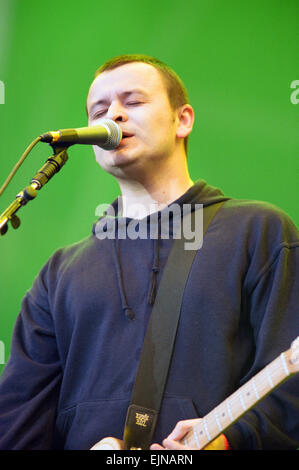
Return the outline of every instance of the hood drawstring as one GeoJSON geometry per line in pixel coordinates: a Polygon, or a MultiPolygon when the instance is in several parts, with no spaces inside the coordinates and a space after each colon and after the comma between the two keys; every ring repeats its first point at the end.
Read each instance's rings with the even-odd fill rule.
{"type": "Polygon", "coordinates": [[[135,315],[128,303],[125,292],[124,287],[123,277],[122,275],[120,261],[118,250],[117,241],[116,236],[113,240],[114,246],[113,252],[115,264],[119,290],[121,298],[122,309],[127,317],[131,320],[135,320],[135,315]]]}
{"type": "MultiPolygon", "coordinates": [[[[122,273],[119,253],[117,241],[117,236],[113,240],[114,246],[113,253],[118,283],[119,290],[121,298],[122,309],[127,317],[131,320],[135,320],[135,315],[131,307],[129,306],[125,292],[124,286],[124,282],[122,273]]],[[[148,301],[150,305],[153,305],[155,300],[157,289],[157,277],[160,270],[159,261],[159,250],[160,230],[160,226],[158,229],[158,238],[153,240],[154,244],[154,259],[152,268],[151,281],[149,290],[148,301]]]]}

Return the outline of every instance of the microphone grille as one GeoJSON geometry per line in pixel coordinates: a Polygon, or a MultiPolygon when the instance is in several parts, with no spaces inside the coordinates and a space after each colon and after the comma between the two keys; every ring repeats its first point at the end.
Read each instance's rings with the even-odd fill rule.
{"type": "Polygon", "coordinates": [[[122,138],[122,133],[121,129],[114,121],[109,119],[102,120],[99,124],[106,128],[108,132],[108,136],[107,140],[104,145],[101,145],[102,148],[106,150],[110,150],[116,148],[119,144],[122,138]]]}

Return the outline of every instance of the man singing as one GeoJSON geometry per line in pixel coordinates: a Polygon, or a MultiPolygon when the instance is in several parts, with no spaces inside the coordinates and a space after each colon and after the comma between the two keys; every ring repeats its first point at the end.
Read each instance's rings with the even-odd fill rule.
{"type": "MultiPolygon", "coordinates": [[[[294,224],[284,212],[268,203],[230,198],[201,179],[191,180],[187,166],[188,138],[193,126],[194,113],[182,81],[168,66],[155,58],[141,55],[123,55],[110,60],[99,68],[89,90],[87,101],[89,126],[98,125],[102,119],[111,119],[121,127],[123,138],[117,148],[108,151],[94,145],[96,160],[102,169],[116,178],[122,195],[111,204],[115,214],[115,236],[99,236],[96,223],[90,236],[75,244],[57,250],[39,273],[30,291],[26,293],[14,330],[10,357],[0,381],[0,449],[88,449],[107,435],[122,439],[126,417],[146,330],[163,272],[174,237],[127,237],[119,237],[119,227],[138,221],[149,227],[154,214],[160,215],[171,203],[182,209],[186,205],[207,207],[222,201],[223,205],[213,219],[196,254],[185,288],[176,340],[161,408],[151,449],[189,449],[181,440],[192,426],[285,350],[299,333],[297,314],[299,299],[299,234],[294,224]]],[[[298,415],[299,411],[298,378],[293,376],[222,433],[205,448],[220,449],[295,449],[299,443],[298,415]]],[[[100,221],[103,228],[109,217],[104,214],[100,221]]]]}

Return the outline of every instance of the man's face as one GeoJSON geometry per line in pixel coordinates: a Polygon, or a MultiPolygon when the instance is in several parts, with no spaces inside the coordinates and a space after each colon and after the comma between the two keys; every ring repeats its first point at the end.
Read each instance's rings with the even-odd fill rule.
{"type": "Polygon", "coordinates": [[[158,164],[159,160],[169,158],[173,153],[176,145],[177,113],[171,108],[164,82],[158,71],[152,65],[137,62],[123,65],[110,71],[105,71],[94,80],[89,91],[87,106],[90,126],[98,125],[102,119],[112,119],[121,127],[124,138],[116,149],[108,151],[102,149],[98,146],[94,146],[96,159],[102,168],[116,176],[121,176],[128,171],[142,170],[158,164]]]}

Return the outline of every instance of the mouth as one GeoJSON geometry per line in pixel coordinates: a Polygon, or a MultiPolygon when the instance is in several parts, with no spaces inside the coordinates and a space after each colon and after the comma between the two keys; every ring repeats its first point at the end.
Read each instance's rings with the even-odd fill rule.
{"type": "Polygon", "coordinates": [[[123,131],[122,136],[122,140],[127,139],[131,137],[133,137],[134,134],[127,132],[123,131]]]}
{"type": "Polygon", "coordinates": [[[123,144],[129,140],[130,138],[134,137],[134,134],[130,133],[126,131],[122,131],[122,138],[117,148],[121,147],[122,145],[123,144]]]}

